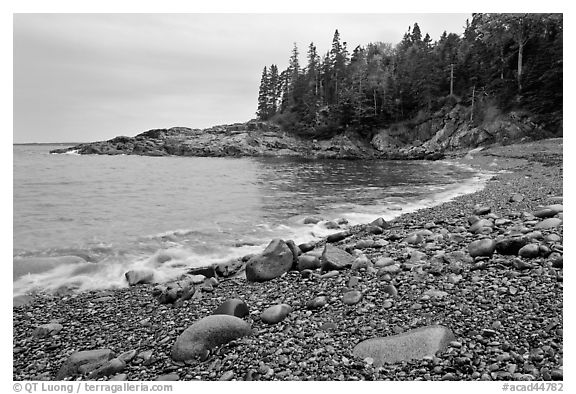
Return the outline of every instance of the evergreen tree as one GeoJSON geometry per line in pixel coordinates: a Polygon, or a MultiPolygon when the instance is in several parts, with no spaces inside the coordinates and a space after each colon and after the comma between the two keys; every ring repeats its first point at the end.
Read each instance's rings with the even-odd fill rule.
{"type": "Polygon", "coordinates": [[[266,120],[270,117],[269,96],[269,77],[267,67],[264,67],[262,75],[261,80],[259,91],[258,104],[257,115],[260,120],[266,120]]]}

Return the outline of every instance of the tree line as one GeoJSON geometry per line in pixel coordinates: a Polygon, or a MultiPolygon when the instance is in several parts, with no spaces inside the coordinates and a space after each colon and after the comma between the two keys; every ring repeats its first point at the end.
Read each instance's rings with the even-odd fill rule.
{"type": "Polygon", "coordinates": [[[298,46],[294,44],[287,68],[280,72],[275,64],[264,67],[259,90],[257,115],[260,120],[270,120],[295,133],[316,138],[326,138],[352,128],[369,138],[375,130],[397,123],[423,119],[442,108],[459,103],[470,106],[470,121],[481,122],[488,112],[518,110],[528,113],[538,122],[555,132],[562,132],[563,14],[486,14],[476,13],[468,20],[462,35],[445,32],[434,42],[428,34],[423,35],[417,23],[408,28],[401,42],[394,46],[388,43],[378,42],[356,47],[350,52],[337,29],[334,34],[331,49],[321,57],[313,42],[307,47],[306,66],[300,67],[298,46]]]}

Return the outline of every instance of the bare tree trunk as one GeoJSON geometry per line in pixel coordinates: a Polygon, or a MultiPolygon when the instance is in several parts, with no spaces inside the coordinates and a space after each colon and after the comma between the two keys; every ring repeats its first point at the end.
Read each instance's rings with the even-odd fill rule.
{"type": "Polygon", "coordinates": [[[452,62],[451,66],[450,83],[450,96],[454,95],[453,94],[453,77],[454,65],[452,62]]]}
{"type": "Polygon", "coordinates": [[[474,107],[475,93],[475,85],[473,86],[472,95],[472,101],[470,117],[470,121],[472,122],[473,118],[474,107]]]}
{"type": "Polygon", "coordinates": [[[376,90],[374,87],[373,92],[374,109],[374,116],[378,115],[377,114],[377,103],[376,94],[376,90]]]}
{"type": "Polygon", "coordinates": [[[523,53],[524,43],[520,41],[519,45],[518,54],[518,69],[517,73],[518,91],[521,92],[522,90],[522,80],[521,82],[522,74],[522,69],[523,53]]]}

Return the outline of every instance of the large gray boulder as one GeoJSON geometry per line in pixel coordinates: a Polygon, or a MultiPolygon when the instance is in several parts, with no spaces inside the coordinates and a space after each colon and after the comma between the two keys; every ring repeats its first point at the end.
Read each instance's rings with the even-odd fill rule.
{"type": "Polygon", "coordinates": [[[246,280],[253,282],[262,282],[270,280],[280,276],[291,269],[293,264],[293,253],[286,243],[280,239],[274,239],[266,248],[262,254],[252,257],[246,265],[246,280]]]}
{"type": "Polygon", "coordinates": [[[56,376],[56,380],[62,380],[66,377],[72,377],[96,370],[114,357],[112,350],[108,349],[95,349],[97,350],[79,351],[74,353],[64,362],[56,376]]]}
{"type": "Polygon", "coordinates": [[[174,361],[185,361],[204,357],[209,350],[238,338],[251,335],[252,331],[251,326],[246,322],[238,317],[227,315],[210,315],[196,322],[189,327],[178,337],[171,350],[171,356],[174,361]]]}
{"type": "Polygon", "coordinates": [[[482,239],[471,242],[468,247],[468,250],[471,257],[479,257],[484,256],[491,257],[496,249],[496,243],[493,239],[485,238],[487,239],[482,239]]]}
{"type": "Polygon", "coordinates": [[[417,359],[422,359],[428,356],[434,356],[436,352],[444,349],[451,341],[455,340],[455,336],[449,328],[438,325],[433,325],[412,330],[401,334],[385,337],[372,338],[361,342],[354,347],[353,352],[354,355],[363,359],[368,358],[372,358],[375,366],[380,366],[386,363],[395,363],[417,359]]]}
{"type": "Polygon", "coordinates": [[[154,271],[150,269],[135,269],[137,270],[132,270],[125,272],[125,277],[129,285],[132,286],[138,284],[145,284],[152,283],[154,278],[154,271]]]}
{"type": "Polygon", "coordinates": [[[351,267],[353,262],[355,258],[347,252],[332,245],[326,244],[320,260],[321,262],[322,271],[325,272],[333,270],[340,270],[351,267]]]}
{"type": "Polygon", "coordinates": [[[548,218],[548,219],[541,220],[543,221],[537,223],[534,227],[536,229],[550,229],[555,228],[561,225],[562,224],[562,220],[558,218],[548,218]]]}

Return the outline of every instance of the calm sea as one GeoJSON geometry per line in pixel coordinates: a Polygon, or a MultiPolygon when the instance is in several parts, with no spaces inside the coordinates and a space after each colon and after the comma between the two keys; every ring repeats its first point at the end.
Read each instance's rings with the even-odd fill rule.
{"type": "Polygon", "coordinates": [[[380,217],[390,219],[402,213],[433,205],[480,188],[485,177],[465,167],[444,162],[311,160],[287,158],[208,158],[75,155],[71,154],[48,154],[55,146],[39,145],[14,145],[14,160],[14,212],[13,227],[14,295],[35,290],[52,291],[63,286],[83,290],[126,286],[123,273],[132,268],[150,267],[155,269],[157,280],[162,281],[177,277],[186,267],[206,265],[261,251],[272,238],[294,239],[297,243],[315,239],[336,231],[327,229],[325,223],[303,224],[304,217],[315,216],[328,220],[344,218],[351,224],[365,223],[380,217]]]}

